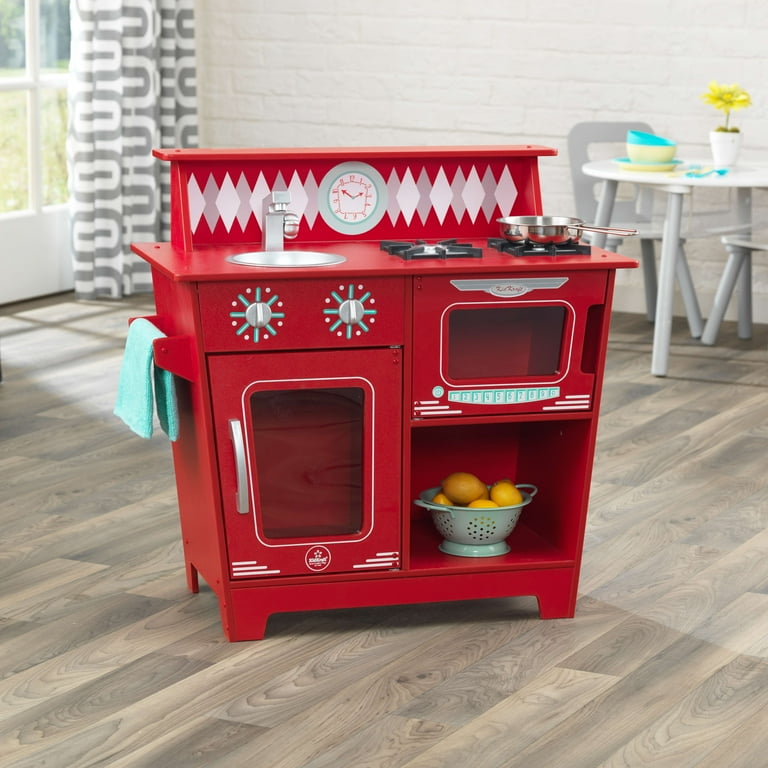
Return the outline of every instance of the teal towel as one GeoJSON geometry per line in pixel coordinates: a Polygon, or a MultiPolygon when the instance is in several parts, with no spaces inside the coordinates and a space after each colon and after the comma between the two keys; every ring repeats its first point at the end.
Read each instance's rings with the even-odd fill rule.
{"type": "Polygon", "coordinates": [[[147,439],[152,436],[155,405],[153,400],[157,399],[157,413],[160,426],[172,442],[178,439],[178,412],[173,374],[155,365],[153,355],[153,341],[165,335],[146,318],[137,318],[130,324],[119,379],[117,396],[114,414],[124,421],[127,426],[139,436],[147,439]]]}

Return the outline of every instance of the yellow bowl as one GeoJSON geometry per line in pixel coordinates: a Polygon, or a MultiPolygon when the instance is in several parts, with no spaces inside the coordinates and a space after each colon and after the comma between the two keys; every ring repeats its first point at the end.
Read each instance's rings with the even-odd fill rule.
{"type": "Polygon", "coordinates": [[[677,145],[673,143],[664,145],[656,144],[637,144],[628,142],[626,146],[629,159],[635,163],[668,163],[674,159],[676,153],[677,145]]]}

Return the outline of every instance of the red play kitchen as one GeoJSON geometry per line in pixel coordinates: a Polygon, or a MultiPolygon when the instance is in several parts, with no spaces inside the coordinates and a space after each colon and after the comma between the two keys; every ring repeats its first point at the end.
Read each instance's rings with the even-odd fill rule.
{"type": "Polygon", "coordinates": [[[171,164],[172,242],[133,244],[133,250],[151,264],[156,300],[154,365],[174,375],[179,435],[172,445],[188,584],[196,592],[200,574],[218,597],[224,631],[231,641],[262,638],[271,613],[335,608],[524,595],[537,597],[542,618],[574,616],[615,271],[637,265],[633,260],[579,243],[578,237],[529,239],[504,236],[497,219],[542,215],[538,162],[556,150],[538,146],[480,146],[317,149],[157,150],[155,156],[171,164]],[[468,524],[453,515],[441,526],[425,492],[459,469],[488,481],[510,477],[525,493],[516,524],[494,519],[491,510],[478,509],[468,524]],[[455,529],[470,542],[450,545],[455,529]],[[501,529],[501,541],[490,545],[489,531],[501,529]]]}

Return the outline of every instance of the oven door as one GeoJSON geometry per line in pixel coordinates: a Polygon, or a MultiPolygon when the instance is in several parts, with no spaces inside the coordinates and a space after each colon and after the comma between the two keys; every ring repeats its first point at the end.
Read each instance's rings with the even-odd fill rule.
{"type": "Polygon", "coordinates": [[[596,366],[607,287],[607,275],[602,271],[500,275],[477,278],[424,277],[414,282],[414,313],[413,418],[430,418],[587,410],[592,408],[596,366]]]}
{"type": "Polygon", "coordinates": [[[400,567],[400,487],[401,437],[399,425],[402,399],[400,349],[378,349],[210,356],[209,365],[227,545],[233,579],[341,572],[360,572],[400,567]]]}

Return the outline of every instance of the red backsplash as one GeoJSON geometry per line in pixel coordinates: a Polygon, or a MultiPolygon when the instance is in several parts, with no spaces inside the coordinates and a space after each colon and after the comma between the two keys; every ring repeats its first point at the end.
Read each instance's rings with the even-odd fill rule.
{"type": "Polygon", "coordinates": [[[264,200],[275,190],[289,190],[292,200],[289,208],[301,217],[297,242],[324,242],[351,239],[438,239],[448,237],[478,238],[497,235],[498,216],[542,214],[537,157],[556,154],[556,150],[542,146],[525,146],[378,148],[268,150],[155,150],[156,157],[171,161],[174,205],[172,243],[185,249],[211,244],[259,243],[262,239],[261,219],[264,200]],[[331,211],[332,183],[345,173],[362,173],[375,198],[375,213],[365,224],[351,213],[349,222],[337,220],[331,211]]]}

